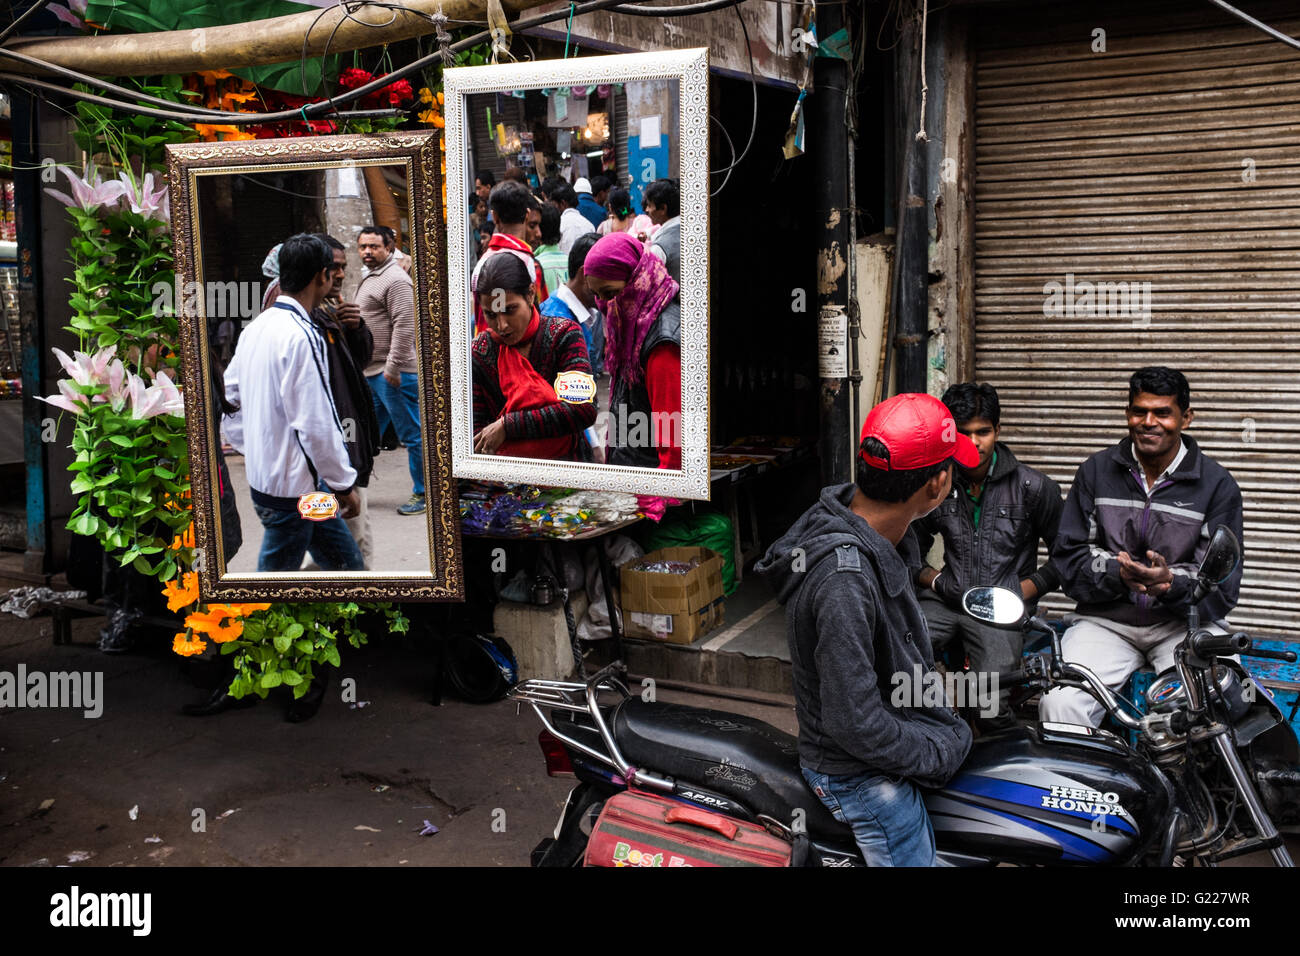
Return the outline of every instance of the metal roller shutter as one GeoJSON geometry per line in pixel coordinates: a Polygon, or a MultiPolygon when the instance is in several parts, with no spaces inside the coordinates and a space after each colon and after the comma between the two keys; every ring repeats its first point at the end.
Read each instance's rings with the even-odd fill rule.
{"type": "Polygon", "coordinates": [[[500,183],[507,168],[507,157],[498,156],[495,144],[495,128],[488,129],[485,108],[492,108],[493,123],[521,125],[523,121],[523,102],[513,97],[487,94],[470,97],[470,110],[474,111],[470,120],[473,137],[470,172],[470,186],[474,185],[471,178],[480,170],[490,170],[500,183]]]}
{"type": "Polygon", "coordinates": [[[619,185],[623,185],[628,181],[630,174],[628,167],[628,122],[626,100],[626,95],[620,86],[612,98],[614,115],[613,120],[615,135],[615,161],[617,168],[617,177],[619,185]]]}
{"type": "MultiPolygon", "coordinates": [[[[1249,631],[1300,638],[1300,473],[1300,60],[1294,51],[1235,21],[1148,18],[1144,21],[1091,17],[1107,31],[1105,54],[1091,52],[1091,23],[1038,31],[1049,43],[988,23],[976,40],[975,380],[993,383],[1002,397],[1004,437],[1021,458],[1068,486],[1081,460],[1123,435],[1122,407],[1130,373],[1145,364],[1180,367],[1191,383],[1196,420],[1188,432],[1236,477],[1245,497],[1246,563],[1242,598],[1231,622],[1249,631]],[[1150,283],[1149,315],[1109,290],[1103,315],[1084,298],[1072,314],[1050,308],[1048,283],[1068,284],[1070,274],[1076,283],[1150,283]]],[[[1293,36],[1300,32],[1293,5],[1289,17],[1267,21],[1293,36]]]]}

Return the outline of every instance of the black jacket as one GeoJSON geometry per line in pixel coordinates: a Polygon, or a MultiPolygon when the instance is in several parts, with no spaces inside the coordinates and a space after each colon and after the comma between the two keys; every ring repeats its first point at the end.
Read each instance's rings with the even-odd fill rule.
{"type": "Polygon", "coordinates": [[[330,381],[329,385],[340,420],[344,425],[344,441],[350,460],[358,475],[356,486],[366,487],[373,468],[374,457],[380,451],[380,435],[370,387],[362,372],[373,355],[373,336],[363,319],[358,328],[345,330],[337,320],[334,310],[328,303],[312,311],[311,315],[326,341],[330,381]]]}
{"type": "Polygon", "coordinates": [[[777,588],[779,600],[785,605],[799,728],[800,764],[815,771],[837,776],[874,772],[909,778],[922,786],[941,786],[956,772],[972,743],[970,728],[948,706],[894,706],[899,674],[910,680],[935,671],[926,621],[910,585],[908,568],[915,560],[916,543],[910,528],[897,549],[849,509],[856,486],[849,484],[822,489],[820,498],[768,552],[755,568],[777,588]]]}
{"type": "Polygon", "coordinates": [[[974,527],[974,506],[967,493],[970,481],[960,468],[955,468],[952,494],[932,512],[913,523],[923,560],[938,534],[944,541],[943,587],[938,592],[952,608],[960,608],[960,597],[969,587],[1000,586],[1020,594],[1020,580],[1032,579],[1040,596],[1060,586],[1060,576],[1050,558],[1040,568],[1036,556],[1040,539],[1050,550],[1056,538],[1062,507],[1061,487],[1047,475],[1020,463],[1005,443],[997,442],[995,462],[982,491],[980,528],[974,527]]]}
{"type": "MultiPolygon", "coordinates": [[[[1225,523],[1242,543],[1243,505],[1240,489],[1228,470],[1202,453],[1193,438],[1181,436],[1188,450],[1178,469],[1156,487],[1149,499],[1145,496],[1129,437],[1087,459],[1079,468],[1064,508],[1059,533],[1051,554],[1061,574],[1063,591],[1078,602],[1077,611],[1128,624],[1143,625],[1185,619],[1198,567],[1214,530],[1225,523]],[[1174,572],[1172,587],[1161,598],[1132,592],[1121,579],[1116,554],[1124,550],[1144,565],[1148,549],[1161,553],[1174,572]]],[[[1222,621],[1237,602],[1242,574],[1242,564],[1198,605],[1202,623],[1222,621]]]]}

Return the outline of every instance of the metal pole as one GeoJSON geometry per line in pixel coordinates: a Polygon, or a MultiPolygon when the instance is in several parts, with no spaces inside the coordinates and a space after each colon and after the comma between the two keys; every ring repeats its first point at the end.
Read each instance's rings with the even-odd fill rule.
{"type": "Polygon", "coordinates": [[[928,225],[926,192],[927,143],[915,137],[919,123],[920,73],[919,25],[916,19],[908,19],[896,48],[895,71],[898,94],[898,133],[902,140],[903,159],[899,173],[897,232],[892,298],[895,334],[893,343],[898,392],[926,392],[928,383],[928,225]]]}
{"type": "Polygon", "coordinates": [[[16,228],[18,249],[18,279],[22,351],[21,362],[23,421],[23,442],[26,471],[26,511],[27,543],[24,559],[24,572],[44,575],[48,570],[49,535],[46,444],[42,439],[43,421],[49,414],[49,407],[36,401],[44,386],[43,365],[46,348],[41,282],[42,231],[40,210],[41,160],[37,152],[37,109],[35,99],[24,90],[11,89],[16,228]]]}
{"type": "MultiPolygon", "coordinates": [[[[820,375],[820,439],[822,485],[852,481],[851,390],[848,361],[849,288],[847,262],[852,253],[849,242],[850,208],[848,190],[848,156],[846,118],[847,63],[835,58],[819,57],[814,62],[814,91],[808,104],[808,153],[814,165],[815,218],[822,226],[818,252],[818,296],[820,375]]],[[[828,38],[845,24],[841,6],[831,5],[818,10],[817,35],[828,38]]]]}

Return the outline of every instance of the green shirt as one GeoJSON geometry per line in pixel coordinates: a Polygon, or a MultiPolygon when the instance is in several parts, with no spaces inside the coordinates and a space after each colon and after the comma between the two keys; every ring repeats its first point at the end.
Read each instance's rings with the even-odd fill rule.
{"type": "Polygon", "coordinates": [[[972,503],[974,510],[974,525],[977,530],[980,522],[982,503],[982,496],[988,481],[992,474],[996,466],[996,448],[993,455],[988,471],[982,484],[978,495],[973,492],[972,488],[968,485],[966,489],[966,494],[972,503]]]}
{"type": "Polygon", "coordinates": [[[544,278],[549,294],[554,295],[557,289],[569,280],[567,253],[561,252],[558,245],[541,245],[536,248],[533,254],[543,271],[544,278]]]}

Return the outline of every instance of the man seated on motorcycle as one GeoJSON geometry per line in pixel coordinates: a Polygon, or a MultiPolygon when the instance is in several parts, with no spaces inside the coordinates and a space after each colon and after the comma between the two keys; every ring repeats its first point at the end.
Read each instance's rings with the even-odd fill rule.
{"type": "Polygon", "coordinates": [[[910,524],[944,500],[951,485],[952,462],[974,468],[979,455],[971,441],[956,431],[948,411],[933,395],[903,393],[873,408],[862,430],[857,483],[824,488],[819,499],[767,553],[755,568],[776,586],[785,609],[799,725],[799,758],[805,780],[836,818],[850,826],[869,866],[931,866],[936,861],[933,831],[918,786],[941,786],[958,768],[971,746],[971,731],[950,707],[915,688],[912,694],[898,694],[899,681],[915,682],[935,672],[926,623],[910,583],[909,568],[919,567],[920,558],[910,524]]]}
{"type": "MultiPolygon", "coordinates": [[[[950,386],[941,398],[952,414],[958,431],[972,439],[979,453],[979,464],[973,469],[957,468],[950,498],[913,525],[923,559],[938,534],[944,543],[943,568],[922,567],[915,580],[935,653],[958,637],[972,672],[983,675],[1014,671],[1019,665],[1023,649],[1023,633],[986,625],[965,613],[960,600],[967,589],[979,586],[1000,586],[1021,593],[1031,610],[1040,596],[1059,586],[1059,576],[1050,560],[1038,567],[1037,550],[1039,539],[1050,549],[1056,538],[1062,506],[1060,485],[1042,473],[1019,462],[1006,444],[1000,442],[1000,402],[992,385],[967,383],[950,386]]],[[[981,732],[994,733],[1017,726],[1008,706],[1009,691],[1002,691],[996,701],[981,701],[973,719],[981,732]]]]}
{"type": "MultiPolygon", "coordinates": [[[[1118,691],[1130,675],[1148,661],[1158,673],[1174,665],[1173,652],[1186,636],[1187,616],[1197,569],[1214,529],[1225,523],[1241,541],[1243,517],[1242,493],[1228,471],[1201,451],[1195,441],[1182,433],[1193,421],[1188,381],[1180,371],[1164,367],[1140,368],[1130,379],[1127,412],[1129,437],[1089,458],[1078,470],[1064,507],[1052,556],[1062,578],[1062,589],[1078,603],[1062,642],[1063,659],[1088,667],[1108,686],[1118,691]]],[[[1073,688],[1056,688],[1042,698],[1039,709],[1040,719],[1098,727],[1105,710],[1089,693],[1073,688]]],[[[1226,614],[1236,605],[1241,579],[1241,565],[1199,604],[1201,627],[1227,634],[1226,614]]]]}

